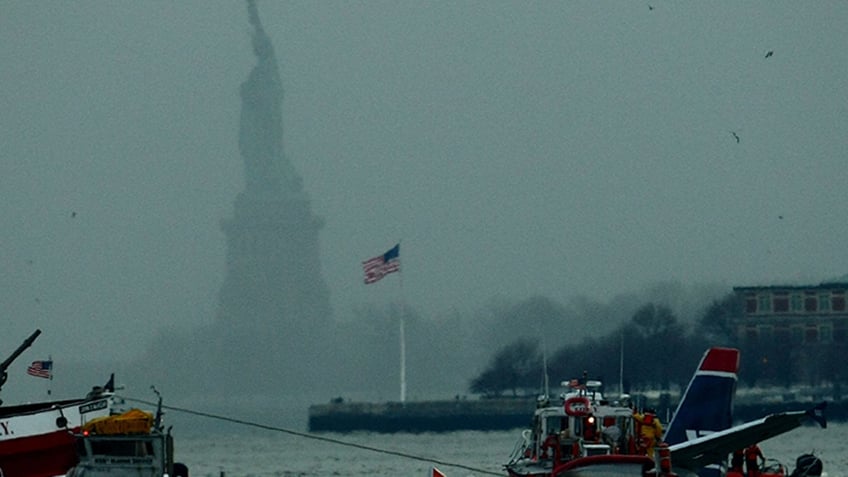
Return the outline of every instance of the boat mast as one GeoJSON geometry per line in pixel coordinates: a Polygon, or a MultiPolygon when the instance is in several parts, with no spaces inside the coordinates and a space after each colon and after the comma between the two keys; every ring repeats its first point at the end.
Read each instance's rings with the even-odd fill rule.
{"type": "Polygon", "coordinates": [[[546,347],[546,343],[544,339],[542,340],[543,352],[543,370],[544,396],[546,400],[550,397],[549,392],[549,379],[547,365],[546,347]]]}
{"type": "Polygon", "coordinates": [[[619,390],[620,396],[624,397],[623,380],[624,354],[624,332],[623,327],[620,333],[620,365],[619,386],[619,390]]]}

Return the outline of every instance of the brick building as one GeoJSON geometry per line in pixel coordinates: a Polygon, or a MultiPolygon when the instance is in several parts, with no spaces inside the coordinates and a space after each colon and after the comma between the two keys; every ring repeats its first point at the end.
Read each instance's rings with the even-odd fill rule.
{"type": "Polygon", "coordinates": [[[848,344],[848,308],[846,304],[847,280],[806,286],[766,286],[734,287],[733,291],[741,309],[733,321],[739,343],[744,349],[757,354],[755,364],[766,378],[814,384],[835,380],[846,375],[845,370],[840,370],[841,360],[835,361],[848,344]]]}

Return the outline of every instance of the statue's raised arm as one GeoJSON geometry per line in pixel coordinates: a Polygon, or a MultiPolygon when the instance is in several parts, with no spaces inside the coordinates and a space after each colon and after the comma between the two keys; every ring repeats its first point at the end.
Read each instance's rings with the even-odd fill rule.
{"type": "Polygon", "coordinates": [[[282,110],[283,90],[273,46],[260,21],[255,0],[247,0],[249,24],[254,28],[251,34],[252,46],[257,59],[257,63],[240,89],[242,104],[239,135],[239,148],[245,163],[246,187],[247,192],[302,193],[302,181],[292,165],[285,156],[283,150],[282,110]]]}

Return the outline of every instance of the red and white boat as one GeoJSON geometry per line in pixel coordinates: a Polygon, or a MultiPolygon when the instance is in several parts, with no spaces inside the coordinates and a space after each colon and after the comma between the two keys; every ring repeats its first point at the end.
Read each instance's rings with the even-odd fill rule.
{"type": "MultiPolygon", "coordinates": [[[[90,420],[111,415],[115,406],[114,387],[113,375],[105,386],[96,386],[84,398],[33,403],[0,407],[0,477],[49,477],[63,474],[78,462],[75,434],[90,420]]],[[[0,386],[6,382],[8,366],[24,351],[29,348],[42,331],[37,330],[0,364],[0,386]]]]}
{"type": "Polygon", "coordinates": [[[112,389],[97,387],[83,399],[64,400],[0,407],[0,475],[7,477],[48,477],[64,474],[78,462],[75,444],[76,440],[75,436],[84,424],[92,419],[109,416],[114,406],[112,389]]]}
{"type": "Polygon", "coordinates": [[[591,475],[595,476],[618,475],[644,476],[654,468],[654,459],[648,456],[640,444],[633,415],[633,411],[626,399],[614,402],[606,400],[599,391],[600,381],[573,380],[570,384],[571,391],[564,395],[559,403],[540,402],[533,416],[533,428],[525,431],[505,468],[510,477],[538,477],[591,475]]]}
{"type": "MultiPolygon", "coordinates": [[[[572,380],[569,390],[558,403],[542,401],[534,413],[533,427],[524,431],[509,461],[504,467],[510,477],[633,477],[722,476],[730,453],[792,430],[811,420],[826,428],[825,403],[820,403],[811,409],[782,412],[737,425],[732,425],[732,405],[739,365],[739,350],[731,348],[714,347],[707,350],[687,387],[668,427],[661,437],[649,428],[641,413],[632,408],[626,395],[614,401],[608,400],[600,393],[600,381],[572,380]]],[[[781,466],[764,470],[763,477],[785,477],[785,469],[781,466]]],[[[806,468],[821,471],[821,462],[812,455],[804,461],[806,468]]]]}

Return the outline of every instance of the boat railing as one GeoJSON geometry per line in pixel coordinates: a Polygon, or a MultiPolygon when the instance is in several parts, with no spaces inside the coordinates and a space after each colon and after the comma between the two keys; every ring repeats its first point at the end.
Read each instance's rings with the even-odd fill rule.
{"type": "Polygon", "coordinates": [[[522,431],[521,438],[516,443],[513,450],[510,455],[508,463],[505,465],[511,465],[525,457],[525,450],[529,448],[532,444],[532,429],[526,429],[522,431]]]}

